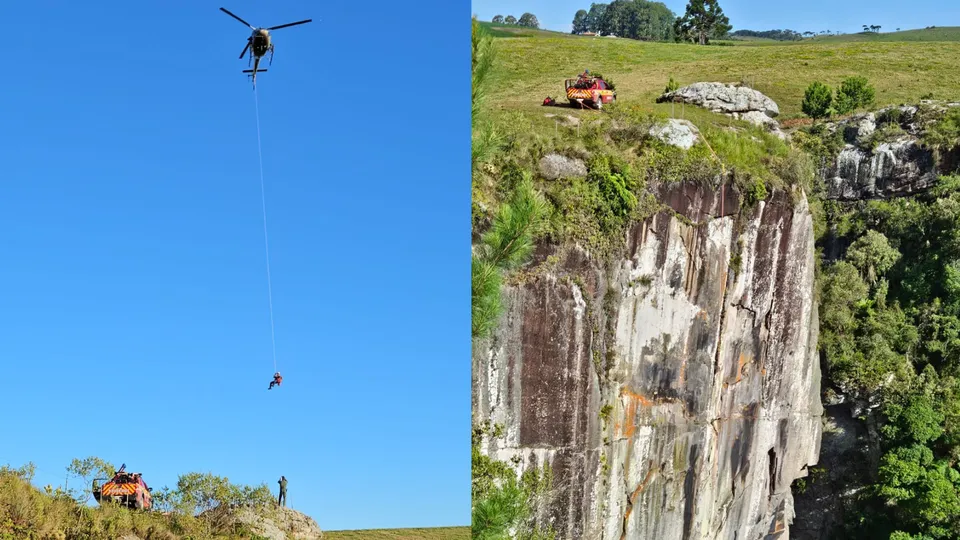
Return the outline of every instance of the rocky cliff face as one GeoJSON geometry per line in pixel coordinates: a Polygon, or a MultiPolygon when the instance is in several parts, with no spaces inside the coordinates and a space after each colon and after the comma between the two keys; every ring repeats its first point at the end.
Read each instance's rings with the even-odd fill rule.
{"type": "MultiPolygon", "coordinates": [[[[827,126],[828,131],[842,131],[845,145],[834,162],[827,167],[824,177],[827,189],[826,198],[847,201],[886,198],[914,194],[931,188],[941,173],[954,170],[960,162],[960,149],[949,150],[938,155],[919,141],[923,127],[918,115],[919,108],[915,106],[900,106],[855,116],[849,120],[827,126]],[[886,128],[887,133],[878,133],[878,128],[886,128]]],[[[959,103],[932,106],[941,110],[960,105],[959,103]]]]}
{"type": "Polygon", "coordinates": [[[728,186],[722,193],[686,183],[659,187],[658,196],[670,208],[632,227],[625,256],[617,260],[598,260],[576,248],[541,247],[537,259],[559,258],[556,265],[504,290],[504,315],[494,336],[476,343],[473,356],[474,418],[505,426],[505,438],[490,442],[484,451],[506,462],[517,458],[526,467],[551,464],[554,488],[542,519],[553,523],[561,538],[630,539],[731,539],[786,538],[794,514],[790,483],[818,460],[821,427],[820,370],[816,349],[818,322],[813,296],[814,258],[812,221],[804,197],[777,192],[753,209],[739,210],[739,194],[728,186]]]}

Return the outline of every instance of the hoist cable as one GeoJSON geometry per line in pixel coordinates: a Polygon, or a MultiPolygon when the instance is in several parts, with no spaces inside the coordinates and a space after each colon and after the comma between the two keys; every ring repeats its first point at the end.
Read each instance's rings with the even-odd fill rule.
{"type": "Polygon", "coordinates": [[[261,196],[262,202],[263,221],[266,262],[269,308],[271,331],[271,339],[273,358],[274,370],[275,374],[277,371],[276,345],[272,299],[272,286],[270,269],[269,246],[267,228],[264,179],[263,170],[262,149],[259,114],[258,93],[254,84],[254,90],[256,113],[258,152],[260,171],[261,196]]]}

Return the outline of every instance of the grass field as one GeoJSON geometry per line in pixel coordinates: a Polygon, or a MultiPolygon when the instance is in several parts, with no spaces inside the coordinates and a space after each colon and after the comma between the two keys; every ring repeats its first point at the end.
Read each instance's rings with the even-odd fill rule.
{"type": "Polygon", "coordinates": [[[932,91],[936,99],[960,99],[960,33],[960,28],[943,28],[866,36],[858,42],[859,34],[828,36],[796,42],[740,41],[734,46],[698,46],[690,44],[640,42],[635,40],[594,38],[525,29],[486,26],[500,35],[506,34],[512,37],[495,39],[499,55],[491,74],[486,106],[503,110],[540,111],[544,96],[563,97],[563,80],[587,69],[613,79],[617,87],[618,101],[640,103],[660,112],[669,112],[669,105],[655,105],[654,100],[663,90],[671,76],[682,85],[699,81],[746,82],[778,103],[782,119],[801,116],[800,107],[804,91],[811,82],[818,80],[835,87],[847,76],[865,75],[875,87],[878,106],[915,102],[932,91]],[[909,40],[894,41],[885,36],[914,36],[909,40]],[[932,41],[934,35],[946,41],[932,41]],[[932,39],[917,39],[922,35],[932,39]]]}
{"type": "Polygon", "coordinates": [[[449,527],[447,528],[421,528],[399,529],[362,530],[348,531],[324,531],[324,538],[331,540],[468,540],[471,536],[470,527],[449,527]]]}

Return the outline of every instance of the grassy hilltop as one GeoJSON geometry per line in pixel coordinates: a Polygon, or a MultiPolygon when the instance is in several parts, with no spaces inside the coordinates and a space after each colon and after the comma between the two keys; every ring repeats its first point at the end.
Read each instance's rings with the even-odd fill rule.
{"type": "Polygon", "coordinates": [[[497,60],[490,72],[486,108],[530,111],[537,110],[545,96],[559,97],[563,92],[563,80],[587,69],[609,76],[617,85],[618,101],[639,103],[650,109],[669,112],[669,105],[657,105],[652,103],[663,90],[671,76],[682,85],[700,81],[738,82],[744,80],[779,104],[782,119],[801,116],[800,106],[805,88],[815,80],[834,86],[846,77],[860,75],[867,77],[875,87],[878,106],[913,102],[932,91],[937,99],[960,99],[960,78],[955,76],[960,50],[960,27],[908,31],[886,34],[850,34],[839,36],[825,36],[794,42],[777,42],[769,40],[730,41],[731,46],[644,42],[625,39],[597,38],[485,24],[496,42],[497,60]]]}
{"type": "MultiPolygon", "coordinates": [[[[289,534],[319,534],[319,530],[309,517],[289,508],[279,509],[273,495],[266,486],[246,486],[232,484],[225,478],[209,474],[192,473],[181,475],[175,488],[153,488],[155,508],[151,511],[137,511],[115,506],[100,506],[93,503],[88,489],[69,489],[49,486],[39,489],[31,483],[35,466],[28,464],[18,469],[0,465],[0,539],[33,538],[49,540],[123,538],[130,540],[173,540],[188,538],[195,540],[232,539],[264,540],[251,525],[251,517],[289,534]]],[[[464,540],[470,537],[470,527],[439,527],[433,528],[344,531],[323,531],[323,537],[336,540],[464,540]]],[[[74,462],[69,469],[81,478],[81,485],[88,485],[89,478],[111,476],[98,467],[110,466],[94,458],[74,462]]]]}

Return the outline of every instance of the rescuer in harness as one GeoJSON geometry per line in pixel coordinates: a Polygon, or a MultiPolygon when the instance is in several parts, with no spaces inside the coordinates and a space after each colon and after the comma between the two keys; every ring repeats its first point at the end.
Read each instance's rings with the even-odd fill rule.
{"type": "Polygon", "coordinates": [[[279,372],[276,372],[273,377],[273,379],[270,383],[268,390],[273,388],[276,384],[276,386],[280,386],[282,382],[282,377],[279,372]]]}

